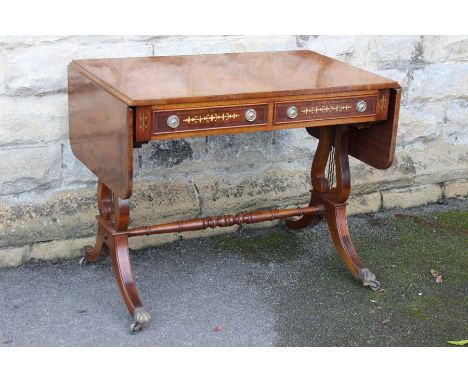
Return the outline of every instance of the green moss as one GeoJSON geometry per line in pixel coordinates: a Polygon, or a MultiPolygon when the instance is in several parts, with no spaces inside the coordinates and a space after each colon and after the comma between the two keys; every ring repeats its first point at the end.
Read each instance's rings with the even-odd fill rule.
{"type": "Polygon", "coordinates": [[[454,228],[456,230],[465,230],[468,234],[468,211],[464,210],[453,210],[449,211],[443,211],[435,213],[427,216],[431,217],[442,225],[454,228]]]}

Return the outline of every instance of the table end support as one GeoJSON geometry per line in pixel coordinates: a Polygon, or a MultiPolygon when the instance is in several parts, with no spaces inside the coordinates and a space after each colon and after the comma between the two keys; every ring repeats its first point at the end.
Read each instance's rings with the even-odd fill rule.
{"type": "Polygon", "coordinates": [[[83,248],[84,256],[79,260],[80,265],[86,265],[87,263],[96,262],[102,255],[106,253],[110,254],[112,262],[112,267],[122,296],[126,306],[132,318],[132,322],[130,326],[130,332],[135,333],[148,326],[150,320],[150,316],[143,306],[132,272],[129,250],[128,239],[128,235],[122,232],[128,230],[129,216],[129,206],[128,199],[121,199],[112,193],[110,189],[99,180],[97,196],[99,212],[97,217],[98,225],[96,240],[94,247],[87,246],[83,248]]]}
{"type": "Polygon", "coordinates": [[[347,126],[338,126],[334,127],[324,127],[320,128],[319,142],[311,169],[311,181],[313,189],[308,207],[319,205],[324,206],[325,212],[322,216],[304,216],[297,220],[286,221],[286,227],[293,229],[305,228],[317,224],[323,217],[327,222],[331,237],[339,254],[354,277],[365,286],[369,286],[373,290],[380,290],[380,285],[375,276],[357,254],[350,236],[346,215],[346,202],[350,193],[350,175],[348,151],[348,144],[349,130],[347,126]]]}

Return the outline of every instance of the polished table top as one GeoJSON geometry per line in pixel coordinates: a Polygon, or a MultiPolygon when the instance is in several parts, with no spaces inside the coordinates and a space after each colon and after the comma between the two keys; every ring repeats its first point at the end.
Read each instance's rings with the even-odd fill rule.
{"type": "Polygon", "coordinates": [[[140,106],[184,102],[194,102],[262,97],[316,94],[320,93],[353,91],[394,88],[399,86],[397,82],[311,51],[299,51],[211,54],[206,55],[168,56],[129,58],[85,59],[72,61],[71,65],[83,74],[129,106],[140,106]]]}

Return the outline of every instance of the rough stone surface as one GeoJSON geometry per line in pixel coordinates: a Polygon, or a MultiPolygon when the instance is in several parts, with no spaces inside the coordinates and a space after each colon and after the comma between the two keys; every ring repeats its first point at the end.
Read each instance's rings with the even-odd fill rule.
{"type": "Polygon", "coordinates": [[[30,248],[28,244],[27,246],[11,248],[6,248],[0,249],[0,268],[16,267],[22,265],[29,257],[30,248]]]}
{"type": "Polygon", "coordinates": [[[4,94],[5,90],[5,75],[4,60],[4,56],[3,51],[0,47],[0,95],[4,94]]]}
{"type": "MultiPolygon", "coordinates": [[[[370,212],[379,208],[379,193],[391,199],[389,192],[396,189],[402,206],[439,198],[439,190],[428,199],[415,190],[436,189],[443,183],[446,196],[459,193],[460,179],[468,179],[468,36],[112,36],[0,36],[0,249],[37,245],[41,242],[63,242],[92,236],[95,228],[95,176],[73,156],[68,140],[67,95],[67,64],[74,58],[135,56],[310,49],[396,80],[403,86],[403,96],[395,161],[387,171],[377,171],[355,160],[351,160],[352,188],[349,213],[370,212]]],[[[310,163],[318,142],[302,129],[283,131],[188,139],[180,141],[152,142],[134,151],[135,190],[132,199],[132,224],[152,224],[186,218],[246,210],[303,205],[308,201],[310,163]]],[[[138,238],[135,245],[145,246],[178,239],[188,234],[171,237],[138,238]]]]}
{"type": "Polygon", "coordinates": [[[54,145],[39,147],[25,147],[3,148],[0,151],[0,195],[6,195],[17,194],[38,189],[45,190],[51,188],[56,188],[60,185],[61,167],[61,147],[56,144],[54,145]]]}
{"type": "Polygon", "coordinates": [[[468,196],[468,180],[465,181],[455,182],[445,184],[444,189],[444,195],[446,198],[455,197],[464,197],[468,196]]]}
{"type": "Polygon", "coordinates": [[[349,215],[364,214],[369,213],[376,212],[380,210],[382,206],[382,200],[381,193],[375,192],[376,193],[354,196],[350,197],[348,200],[347,214],[349,215]]]}
{"type": "Polygon", "coordinates": [[[68,240],[59,240],[43,243],[34,244],[31,249],[28,260],[32,259],[37,260],[46,260],[63,259],[81,256],[83,247],[87,245],[93,245],[93,237],[88,238],[84,238],[68,240]]]}
{"type": "Polygon", "coordinates": [[[442,188],[438,185],[428,185],[403,189],[396,189],[382,192],[382,205],[384,209],[393,208],[407,208],[436,202],[442,199],[442,188]]]}

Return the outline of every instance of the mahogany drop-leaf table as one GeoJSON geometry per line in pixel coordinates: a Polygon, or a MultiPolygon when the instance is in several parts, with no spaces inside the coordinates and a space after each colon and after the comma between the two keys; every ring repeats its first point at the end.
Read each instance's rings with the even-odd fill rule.
{"type": "Polygon", "coordinates": [[[387,169],[394,158],[401,90],[397,82],[310,51],[285,51],[281,52],[74,60],[68,66],[69,100],[69,134],[73,154],[98,177],[97,203],[99,208],[97,235],[94,247],[86,247],[81,263],[94,262],[105,253],[109,253],[119,288],[132,319],[131,332],[139,331],[149,323],[150,316],[143,306],[132,273],[127,238],[135,236],[198,230],[283,219],[288,229],[301,229],[315,224],[321,219],[325,219],[338,252],[354,277],[364,285],[376,290],[380,285],[375,276],[358,256],[351,241],[346,218],[346,201],[350,192],[349,154],[376,169],[387,169]],[[309,205],[304,207],[209,217],[143,227],[129,228],[129,199],[132,193],[133,171],[133,149],[153,140],[164,140],[225,134],[250,133],[302,127],[319,141],[311,169],[312,192],[309,205]]]}

